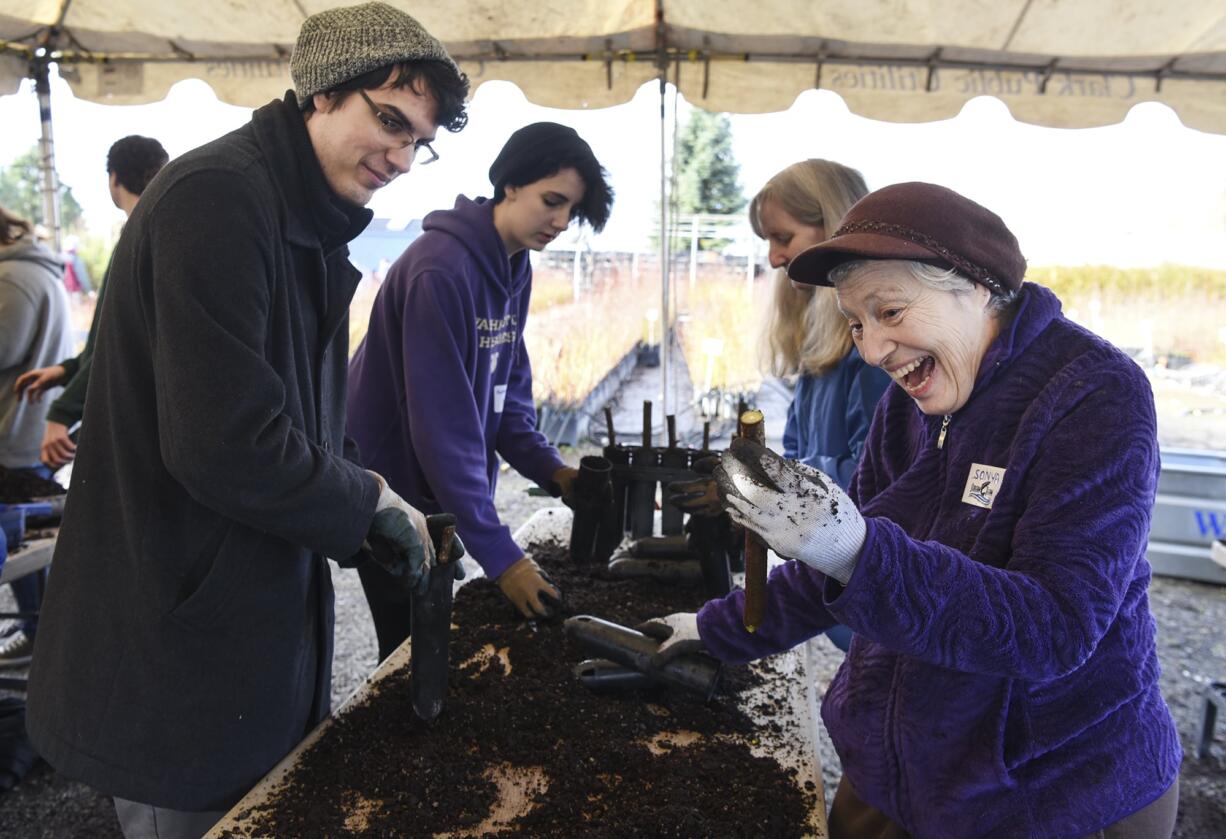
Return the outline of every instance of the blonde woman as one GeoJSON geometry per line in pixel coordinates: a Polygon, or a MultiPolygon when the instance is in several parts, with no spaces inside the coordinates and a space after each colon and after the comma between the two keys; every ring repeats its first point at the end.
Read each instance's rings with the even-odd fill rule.
{"type": "Polygon", "coordinates": [[[867,365],[854,347],[848,324],[838,308],[833,289],[791,283],[786,269],[797,253],[822,242],[836,230],[845,211],[868,191],[860,172],[831,161],[812,159],[793,164],[772,177],[749,204],[750,221],[755,233],[769,243],[769,263],[778,270],[764,340],[766,366],[774,376],[797,379],[784,436],[784,456],[824,471],[846,489],[856,468],[874,408],[890,381],[888,374],[867,365]]]}
{"type": "MultiPolygon", "coordinates": [[[[750,201],[749,218],[753,231],[768,242],[770,265],[777,270],[771,307],[767,317],[762,344],[764,366],[773,376],[796,380],[794,399],[790,406],[783,440],[785,457],[822,470],[846,489],[856,468],[874,408],[890,381],[888,374],[866,365],[854,347],[848,323],[840,312],[832,289],[791,282],[786,271],[795,255],[826,240],[836,230],[844,213],[868,191],[858,171],[831,161],[812,159],[796,163],[774,175],[750,201]]],[[[673,501],[688,512],[700,512],[707,496],[698,486],[686,487],[689,496],[673,501]]]]}
{"type": "MultiPolygon", "coordinates": [[[[839,311],[833,288],[791,283],[786,269],[797,253],[822,242],[837,229],[845,211],[868,191],[860,172],[842,165],[817,158],[793,164],[772,177],[751,201],[748,213],[755,233],[769,243],[769,262],[777,271],[771,308],[763,338],[766,367],[774,376],[796,379],[795,394],[788,413],[783,442],[785,457],[819,469],[846,489],[858,464],[876,404],[891,381],[887,373],[866,364],[853,345],[847,321],[839,311]]],[[[844,626],[835,626],[826,635],[844,652],[850,646],[851,632],[844,626]]]]}

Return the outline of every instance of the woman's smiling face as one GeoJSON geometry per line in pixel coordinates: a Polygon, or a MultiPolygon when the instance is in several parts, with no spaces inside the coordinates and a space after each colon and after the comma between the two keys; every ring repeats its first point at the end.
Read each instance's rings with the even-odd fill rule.
{"type": "Polygon", "coordinates": [[[997,319],[989,308],[990,292],[976,283],[966,291],[935,290],[916,278],[902,261],[884,260],[868,262],[837,283],[838,306],[847,318],[858,350],[868,364],[884,369],[912,397],[925,415],[947,415],[958,411],[968,401],[984,355],[1000,329],[997,319]]]}

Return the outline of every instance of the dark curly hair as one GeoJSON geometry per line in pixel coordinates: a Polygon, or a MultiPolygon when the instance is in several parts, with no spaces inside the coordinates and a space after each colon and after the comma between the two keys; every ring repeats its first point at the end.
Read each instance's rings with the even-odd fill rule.
{"type": "Polygon", "coordinates": [[[155,175],[170,159],[163,146],[155,139],[132,134],[113,143],[108,152],[106,166],[108,174],[114,174],[119,185],[135,195],[141,195],[155,175]]]}
{"type": "MultiPolygon", "coordinates": [[[[351,93],[358,90],[374,90],[382,87],[392,80],[392,87],[397,89],[408,88],[419,95],[431,95],[436,103],[436,123],[450,132],[458,132],[467,125],[466,101],[470,86],[468,76],[445,61],[421,60],[385,66],[354,77],[322,93],[335,97],[335,104],[339,104],[351,93]]],[[[307,102],[299,102],[300,109],[306,114],[315,110],[313,97],[308,97],[307,102]]]]}

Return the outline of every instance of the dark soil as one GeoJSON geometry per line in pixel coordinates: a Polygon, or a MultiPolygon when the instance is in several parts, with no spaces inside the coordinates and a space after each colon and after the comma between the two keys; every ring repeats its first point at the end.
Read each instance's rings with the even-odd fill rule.
{"type": "Polygon", "coordinates": [[[66,490],[57,483],[40,478],[28,472],[8,469],[0,465],[0,503],[8,504],[15,503],[25,503],[37,498],[42,498],[64,494],[66,490]]]}
{"type": "MultiPolygon", "coordinates": [[[[817,798],[799,789],[794,773],[748,751],[756,726],[737,706],[732,691],[741,691],[758,680],[743,667],[730,674],[723,693],[708,703],[667,688],[596,695],[579,685],[571,667],[590,655],[563,634],[561,621],[522,621],[493,583],[481,578],[461,588],[455,600],[450,691],[441,717],[429,726],[417,720],[410,706],[407,667],[381,681],[369,699],[341,716],[316,746],[310,749],[267,806],[242,816],[251,835],[322,837],[364,828],[353,820],[355,811],[365,812],[365,836],[423,836],[478,827],[498,797],[490,767],[537,768],[547,777],[548,788],[531,796],[532,809],[506,826],[505,835],[548,837],[717,836],[801,836],[817,798]],[[477,655],[487,645],[508,651],[509,673],[498,658],[477,655]],[[664,753],[654,755],[645,743],[663,734],[664,753]],[[685,731],[702,735],[687,743],[685,731]]],[[[564,593],[566,614],[593,614],[625,625],[702,605],[701,592],[646,580],[607,580],[571,564],[564,548],[534,546],[530,551],[564,593]]]]}

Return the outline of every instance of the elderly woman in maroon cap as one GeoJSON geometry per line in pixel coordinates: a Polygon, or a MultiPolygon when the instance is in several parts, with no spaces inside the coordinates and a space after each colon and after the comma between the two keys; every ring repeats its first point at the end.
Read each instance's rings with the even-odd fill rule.
{"type": "Polygon", "coordinates": [[[744,441],[736,441],[715,472],[724,504],[735,521],[760,534],[786,561],[769,576],[766,620],[752,635],[742,625],[743,594],[739,591],[692,614],[669,615],[648,627],[666,640],[661,659],[702,648],[723,661],[743,662],[785,650],[841,622],[857,634],[822,703],[822,715],[845,769],[830,812],[831,837],[1170,837],[1175,819],[1181,751],[1177,732],[1159,689],[1154,623],[1148,608],[1146,545],[1159,465],[1153,397],[1142,371],[1114,346],[1067,320],[1049,289],[1022,281],[1026,265],[1014,237],[998,216],[949,189],[912,182],[872,192],[851,208],[835,235],[794,258],[788,272],[796,282],[834,286],[860,355],[895,380],[875,413],[860,466],[846,495],[830,477],[744,441]]]}

